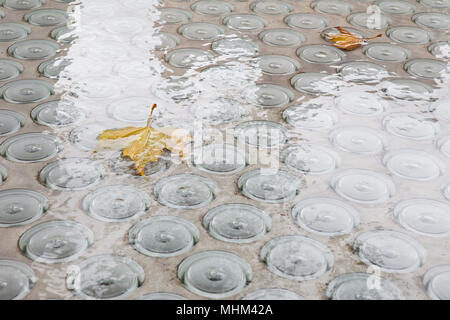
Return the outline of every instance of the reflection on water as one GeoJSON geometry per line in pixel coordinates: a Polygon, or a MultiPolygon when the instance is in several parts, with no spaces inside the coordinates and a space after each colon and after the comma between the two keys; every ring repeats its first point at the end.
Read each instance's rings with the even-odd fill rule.
{"type": "MultiPolygon", "coordinates": [[[[262,59],[254,60],[259,46],[245,35],[235,32],[224,34],[225,27],[204,23],[188,23],[178,32],[187,39],[204,40],[212,43],[211,50],[187,47],[173,49],[180,43],[180,35],[162,31],[162,26],[173,21],[180,10],[160,11],[160,1],[83,1],[72,6],[70,17],[72,24],[55,36],[61,41],[72,41],[63,59],[41,67],[43,73],[59,77],[55,86],[61,95],[59,106],[48,111],[36,110],[35,116],[45,120],[45,113],[52,113],[54,125],[71,123],[76,125],[54,128],[64,136],[69,129],[68,140],[72,146],[70,153],[76,154],[80,151],[95,152],[98,134],[105,129],[129,126],[144,126],[150,114],[150,105],[158,103],[152,122],[153,127],[174,127],[184,129],[192,134],[202,126],[219,126],[223,129],[232,128],[239,120],[244,119],[257,109],[258,104],[277,104],[284,105],[292,100],[292,93],[287,97],[279,97],[280,93],[275,90],[264,92],[256,84],[263,74],[260,66],[262,59]],[[287,103],[276,103],[281,99],[287,103]],[[85,115],[80,122],[80,115],[85,115]]],[[[274,61],[270,66],[275,69],[281,67],[274,61]]],[[[106,152],[95,156],[106,156],[106,152]]]]}
{"type": "MultiPolygon", "coordinates": [[[[15,79],[25,68],[20,62],[0,59],[0,80],[11,80],[0,86],[0,94],[6,102],[16,105],[34,104],[30,115],[35,123],[51,128],[52,134],[26,132],[2,139],[0,153],[8,164],[44,162],[37,175],[42,188],[50,194],[51,212],[65,219],[79,218],[82,209],[95,226],[95,241],[104,241],[98,248],[123,252],[125,232],[119,223],[147,215],[164,216],[190,209],[193,215],[174,219],[146,219],[135,226],[131,243],[138,252],[152,256],[171,256],[187,252],[198,244],[199,212],[204,215],[203,226],[216,240],[249,244],[271,231],[271,241],[258,245],[269,270],[283,278],[301,280],[325,277],[335,262],[330,251],[344,253],[352,245],[347,238],[325,245],[308,237],[286,236],[291,230],[290,209],[295,223],[305,231],[328,237],[350,234],[358,225],[361,212],[361,229],[398,227],[424,235],[449,234],[444,204],[434,205],[420,198],[449,199],[450,115],[449,80],[449,46],[445,15],[419,12],[432,1],[418,1],[414,6],[396,7],[383,0],[378,8],[355,0],[353,5],[342,1],[240,1],[202,0],[193,3],[155,0],[83,0],[70,3],[67,27],[65,10],[45,9],[25,16],[33,26],[53,26],[49,36],[58,41],[27,39],[28,29],[15,29],[18,41],[8,46],[8,54],[22,62],[39,61],[38,73],[43,79],[15,79]],[[158,159],[147,164],[141,178],[131,158],[121,156],[122,147],[143,139],[143,135],[122,133],[110,149],[101,149],[97,138],[106,129],[147,126],[153,103],[157,105],[150,123],[156,129],[177,128],[194,137],[184,163],[166,148],[158,159]],[[371,42],[353,51],[340,51],[330,39],[340,32],[332,23],[337,14],[348,31],[371,42]],[[397,218],[386,216],[402,200],[423,204],[415,209],[400,210],[397,218]],[[409,18],[407,26],[397,25],[396,13],[409,18]],[[196,219],[193,232],[186,217],[196,219]],[[266,215],[274,219],[274,233],[266,215]],[[43,77],[56,82],[53,88],[43,77]],[[371,39],[382,31],[382,38],[371,39]]],[[[114,298],[130,296],[144,281],[140,266],[133,261],[109,255],[89,258],[74,268],[68,286],[81,298],[114,298]]],[[[233,284],[235,289],[226,288],[222,279],[251,279],[251,268],[237,256],[212,251],[193,255],[180,266],[178,278],[191,292],[206,297],[228,297],[245,288],[246,281],[233,284]],[[209,285],[217,294],[208,294],[209,285]]],[[[359,251],[359,259],[368,264],[385,263],[385,270],[416,270],[407,260],[419,250],[409,238],[381,234],[365,239],[372,251],[359,251]]],[[[28,124],[21,113],[3,108],[0,112],[0,137],[14,134],[28,124]]],[[[10,210],[4,215],[12,220],[11,213],[33,216],[30,222],[44,214],[41,203],[32,197],[28,211],[19,206],[25,200],[10,202],[5,195],[3,200],[10,210]]],[[[340,270],[353,271],[353,260],[338,259],[340,270]]],[[[367,286],[358,282],[358,297],[369,298],[377,294],[364,292],[367,286]]],[[[8,169],[0,165],[0,184],[10,179],[8,169]]],[[[57,239],[45,244],[64,249],[64,242],[57,239]]],[[[358,280],[354,274],[334,285],[358,280]]],[[[424,246],[434,255],[435,248],[424,242],[424,246]]],[[[10,226],[14,221],[6,219],[4,224],[10,226]]]]}
{"type": "MultiPolygon", "coordinates": [[[[184,129],[195,137],[197,149],[205,142],[224,143],[233,128],[242,121],[271,119],[277,109],[281,109],[284,120],[290,125],[292,143],[309,135],[301,131],[331,129],[339,119],[335,109],[357,116],[375,116],[395,105],[414,105],[421,110],[432,100],[438,106],[439,96],[445,96],[448,89],[447,62],[430,59],[416,59],[408,62],[404,67],[414,78],[401,78],[385,64],[397,60],[406,48],[381,42],[372,44],[373,50],[366,47],[361,51],[376,62],[349,59],[347,53],[326,44],[329,35],[336,35],[339,31],[335,28],[327,28],[320,34],[323,44],[302,45],[306,37],[299,31],[311,29],[307,21],[326,21],[314,14],[292,14],[285,22],[297,30],[281,28],[264,31],[257,35],[268,22],[256,15],[234,14],[224,19],[223,25],[193,21],[192,14],[185,10],[166,7],[158,0],[148,1],[82,1],[71,6],[68,26],[54,31],[51,35],[61,43],[71,42],[63,58],[58,58],[41,65],[39,71],[49,78],[58,78],[55,88],[61,95],[57,109],[56,102],[40,106],[33,113],[37,122],[53,126],[71,145],[65,155],[79,155],[79,151],[88,152],[86,156],[105,157],[112,161],[128,162],[110,153],[96,150],[98,136],[104,129],[131,126],[144,126],[150,114],[150,105],[158,103],[152,122],[153,128],[173,127],[184,129]],[[273,47],[299,46],[295,58],[280,54],[264,54],[258,38],[273,47]],[[211,129],[220,129],[221,142],[217,136],[209,137],[211,129]],[[279,85],[281,78],[290,79],[290,86],[279,85]],[[336,97],[335,101],[324,99],[328,95],[336,97]],[[174,33],[173,26],[181,25],[174,33]]],[[[219,16],[231,12],[235,7],[222,2],[199,3],[191,8],[202,14],[219,16]]],[[[289,13],[293,8],[288,4],[270,6],[262,2],[251,7],[255,13],[272,14],[289,13]]],[[[448,42],[436,42],[428,50],[437,57],[445,59],[448,42]]],[[[351,23],[362,28],[381,29],[382,25],[372,28],[365,21],[369,14],[352,15],[351,23]]],[[[347,28],[360,37],[367,37],[368,33],[359,29],[347,28]]],[[[445,108],[431,108],[444,120],[445,108]]],[[[279,134],[270,130],[263,135],[279,134]]],[[[390,28],[388,34],[392,34],[396,29],[390,28]]],[[[404,51],[408,57],[412,54],[404,51]]]]}

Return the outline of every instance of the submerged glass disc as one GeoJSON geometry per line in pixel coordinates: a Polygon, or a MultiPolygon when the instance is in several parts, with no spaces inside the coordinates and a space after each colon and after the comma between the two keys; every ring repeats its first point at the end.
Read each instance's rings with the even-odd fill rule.
{"type": "Polygon", "coordinates": [[[4,100],[10,103],[19,104],[33,103],[38,102],[44,100],[48,98],[54,94],[53,86],[45,81],[39,80],[23,79],[25,80],[17,80],[9,82],[1,87],[0,88],[0,94],[4,100]]]}
{"type": "Polygon", "coordinates": [[[52,135],[41,133],[23,133],[25,134],[16,135],[6,140],[0,144],[0,154],[8,160],[21,163],[29,163],[46,161],[55,157],[58,153],[62,151],[62,143],[59,138],[52,135]]]}
{"type": "Polygon", "coordinates": [[[104,177],[104,167],[96,161],[85,158],[65,158],[48,164],[40,171],[39,178],[40,182],[52,189],[66,191],[87,189],[97,183],[104,177]]]}
{"type": "Polygon", "coordinates": [[[247,163],[244,153],[236,146],[228,144],[211,144],[202,147],[198,152],[194,151],[192,163],[198,168],[203,171],[209,172],[211,173],[224,175],[233,174],[244,169],[247,163]]]}
{"type": "Polygon", "coordinates": [[[393,40],[401,43],[410,44],[424,44],[429,43],[432,39],[431,33],[427,31],[420,28],[414,27],[398,26],[400,27],[393,27],[387,30],[386,34],[393,40]]]}
{"type": "Polygon", "coordinates": [[[269,270],[279,276],[287,279],[301,281],[315,279],[320,277],[331,269],[334,263],[334,259],[332,254],[328,247],[316,240],[302,236],[295,235],[278,237],[271,240],[266,243],[261,250],[260,254],[260,258],[266,265],[269,270]]]}
{"type": "Polygon", "coordinates": [[[338,154],[329,148],[320,145],[306,144],[300,144],[296,145],[292,145],[283,151],[280,156],[281,161],[290,169],[299,172],[312,175],[317,175],[326,174],[334,170],[340,163],[340,158],[338,154]]]}
{"type": "Polygon", "coordinates": [[[213,40],[224,34],[225,31],[223,27],[218,25],[207,23],[197,22],[186,24],[181,26],[178,30],[179,33],[186,38],[192,40],[213,40]]]}
{"type": "Polygon", "coordinates": [[[423,279],[423,285],[429,297],[434,300],[450,300],[450,265],[440,265],[434,267],[430,269],[424,274],[423,279]]]}
{"type": "Polygon", "coordinates": [[[411,180],[424,181],[434,180],[445,173],[445,165],[441,160],[426,152],[414,149],[396,149],[385,154],[382,160],[383,163],[390,172],[402,178],[411,180]]]}
{"type": "Polygon", "coordinates": [[[252,280],[252,273],[251,266],[242,258],[234,254],[223,251],[204,251],[194,254],[184,259],[178,267],[178,277],[187,289],[195,294],[205,297],[218,299],[228,297],[238,293],[252,280]]]}
{"type": "Polygon", "coordinates": [[[330,282],[327,288],[326,295],[328,299],[333,300],[405,300],[402,292],[395,284],[388,280],[377,275],[366,273],[348,273],[339,276],[330,282]]]}
{"type": "Polygon", "coordinates": [[[353,244],[353,248],[355,252],[364,264],[377,266],[382,271],[390,273],[408,273],[414,271],[419,268],[425,263],[426,255],[426,251],[421,244],[414,239],[407,235],[399,232],[382,230],[363,232],[358,235],[353,244]]]}
{"type": "Polygon", "coordinates": [[[345,53],[338,49],[332,46],[324,45],[308,45],[299,48],[296,53],[298,57],[310,63],[325,64],[340,63],[345,57],[345,53]]]}
{"type": "Polygon", "coordinates": [[[397,45],[389,43],[379,42],[371,43],[363,48],[363,53],[370,58],[377,61],[386,62],[401,62],[407,60],[411,56],[411,52],[407,49],[397,45]]]}
{"type": "Polygon", "coordinates": [[[351,24],[355,26],[370,29],[384,29],[388,27],[392,22],[390,18],[382,14],[361,12],[357,12],[347,16],[347,21],[351,24]]]}
{"type": "Polygon", "coordinates": [[[329,140],[338,148],[344,151],[364,155],[371,155],[378,154],[385,150],[387,143],[387,141],[382,134],[378,131],[370,128],[357,126],[346,126],[344,127],[340,127],[333,130],[329,133],[329,140]]]}
{"type": "Polygon", "coordinates": [[[444,237],[450,235],[450,206],[442,202],[428,199],[410,199],[399,202],[395,207],[393,213],[397,222],[405,228],[412,231],[425,236],[444,237]]]}
{"type": "Polygon", "coordinates": [[[18,76],[23,72],[24,68],[22,64],[18,62],[8,59],[0,59],[0,81],[4,81],[12,79],[18,76]]]}
{"type": "Polygon", "coordinates": [[[294,220],[300,227],[310,232],[326,236],[338,236],[351,233],[355,227],[359,225],[359,214],[354,208],[341,201],[330,198],[308,198],[300,201],[294,206],[291,213],[294,220]]]}
{"type": "Polygon", "coordinates": [[[141,266],[131,258],[113,255],[97,255],[86,259],[69,268],[66,280],[66,286],[80,298],[86,300],[102,299],[103,300],[111,300],[124,299],[135,291],[143,282],[145,278],[145,273],[141,266]]]}
{"type": "Polygon", "coordinates": [[[12,23],[1,23],[0,26],[0,42],[5,42],[14,41],[25,38],[31,33],[31,29],[27,26],[22,24],[12,23]]]}
{"type": "Polygon", "coordinates": [[[188,299],[178,294],[163,292],[155,292],[153,293],[149,293],[141,296],[136,299],[137,300],[186,300],[188,299]]]}
{"type": "Polygon", "coordinates": [[[277,0],[260,0],[251,3],[250,8],[256,13],[270,15],[277,15],[286,14],[292,11],[293,7],[289,4],[285,2],[277,0]]]}
{"type": "Polygon", "coordinates": [[[268,25],[268,22],[264,19],[256,15],[250,14],[236,14],[225,17],[222,22],[229,28],[233,30],[236,30],[244,32],[253,31],[261,31],[264,27],[268,25]]]}
{"type": "Polygon", "coordinates": [[[285,289],[277,288],[269,288],[265,289],[260,289],[249,293],[242,298],[242,300],[304,300],[304,297],[294,292],[285,289]]]}
{"type": "Polygon", "coordinates": [[[29,10],[38,8],[42,6],[45,2],[44,0],[2,0],[4,1],[0,1],[1,5],[5,8],[12,10],[29,10]]]}
{"type": "Polygon", "coordinates": [[[214,238],[224,241],[235,243],[248,243],[256,241],[265,235],[271,229],[271,219],[265,212],[251,205],[233,203],[231,204],[226,204],[213,208],[204,215],[203,220],[203,225],[214,238]]]}
{"type": "Polygon", "coordinates": [[[233,5],[225,1],[217,0],[202,0],[196,2],[191,5],[191,9],[195,12],[199,14],[201,14],[213,16],[219,16],[231,13],[234,9],[233,5]]]}
{"type": "Polygon", "coordinates": [[[275,148],[280,146],[286,143],[288,139],[288,131],[285,127],[278,123],[269,121],[262,120],[258,121],[252,121],[244,122],[235,127],[234,132],[235,137],[242,143],[253,147],[262,148],[275,148]]]}
{"type": "Polygon", "coordinates": [[[349,169],[341,172],[334,176],[331,182],[331,186],[337,194],[348,200],[364,204],[381,203],[385,202],[391,198],[395,192],[395,187],[393,182],[389,176],[368,170],[358,169],[349,169]]]}
{"type": "Polygon", "coordinates": [[[165,177],[158,181],[154,187],[154,193],[157,200],[162,204],[173,208],[186,209],[194,209],[202,207],[208,204],[215,199],[219,190],[215,182],[208,178],[193,174],[187,173],[165,177]]]}
{"type": "Polygon", "coordinates": [[[321,29],[327,27],[329,24],[328,20],[324,17],[319,15],[307,13],[295,13],[297,14],[292,14],[285,17],[284,21],[288,26],[297,28],[306,29],[321,29]]]}
{"type": "Polygon", "coordinates": [[[128,236],[129,243],[139,252],[148,256],[157,257],[168,257],[180,255],[185,253],[192,249],[199,240],[200,235],[198,229],[190,222],[181,218],[173,216],[155,216],[139,222],[130,229],[128,236]]]}
{"type": "Polygon", "coordinates": [[[243,195],[251,199],[271,203],[277,203],[290,201],[300,193],[301,183],[300,179],[285,171],[278,170],[275,172],[272,170],[264,171],[264,169],[254,169],[256,170],[249,171],[243,174],[238,180],[237,184],[243,195]]]}
{"type": "Polygon", "coordinates": [[[64,10],[56,9],[39,9],[30,12],[24,15],[24,20],[31,24],[38,26],[46,27],[51,26],[60,26],[65,25],[68,17],[68,13],[64,10]]]}
{"type": "Polygon", "coordinates": [[[0,259],[0,300],[20,300],[27,296],[36,283],[37,279],[32,269],[27,265],[21,262],[13,260],[0,259]]]}
{"type": "Polygon", "coordinates": [[[0,137],[3,137],[14,133],[18,131],[24,126],[25,122],[25,117],[21,114],[15,111],[4,109],[0,109],[0,137]]]}
{"type": "Polygon", "coordinates": [[[151,202],[150,196],[144,191],[136,187],[127,185],[113,185],[100,188],[89,194],[84,198],[82,205],[84,211],[97,220],[109,222],[119,222],[128,220],[143,215],[150,208],[151,202]]]}
{"type": "Polygon", "coordinates": [[[81,109],[74,106],[70,104],[65,103],[60,100],[51,101],[42,103],[36,106],[31,112],[31,117],[36,123],[47,126],[65,126],[70,125],[82,120],[86,117],[86,113],[81,109]]]}
{"type": "Polygon", "coordinates": [[[272,46],[291,47],[299,45],[304,41],[305,41],[305,37],[300,33],[296,31],[286,28],[279,28],[277,29],[271,29],[263,31],[259,34],[259,38],[265,43],[272,46]]]}
{"type": "Polygon", "coordinates": [[[45,196],[38,192],[28,189],[8,189],[0,191],[0,227],[10,227],[28,224],[40,218],[49,208],[49,201],[45,196]]]}
{"type": "Polygon", "coordinates": [[[335,104],[337,108],[349,114],[358,116],[367,117],[376,116],[382,113],[387,109],[388,105],[386,101],[382,99],[377,95],[373,93],[362,92],[358,91],[349,91],[341,94],[335,98],[335,104]]]}
{"type": "Polygon", "coordinates": [[[19,248],[26,256],[33,260],[44,263],[58,263],[70,261],[75,259],[84,253],[93,243],[94,235],[92,231],[85,226],[77,222],[69,220],[56,220],[54,221],[48,221],[35,225],[26,231],[19,239],[19,248]]]}

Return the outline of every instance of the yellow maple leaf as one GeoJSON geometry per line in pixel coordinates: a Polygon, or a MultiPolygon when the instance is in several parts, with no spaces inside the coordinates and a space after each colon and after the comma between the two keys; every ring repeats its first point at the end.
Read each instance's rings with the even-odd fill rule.
{"type": "Polygon", "coordinates": [[[152,107],[146,127],[127,127],[116,129],[112,129],[104,130],[98,137],[100,148],[123,148],[122,157],[127,157],[134,161],[136,170],[143,176],[145,175],[144,171],[147,163],[157,161],[165,149],[178,153],[182,159],[185,155],[186,143],[191,140],[191,136],[176,128],[169,128],[155,129],[151,127],[151,120],[153,112],[156,107],[156,103],[152,107]],[[120,143],[110,143],[116,140],[123,140],[125,147],[120,143]]]}
{"type": "Polygon", "coordinates": [[[353,50],[359,47],[367,42],[367,40],[377,38],[382,36],[382,34],[379,34],[373,37],[363,38],[357,35],[350,32],[343,28],[339,26],[335,28],[341,33],[335,35],[329,34],[326,35],[327,39],[332,42],[334,46],[340,49],[346,50],[348,51],[353,50]]]}

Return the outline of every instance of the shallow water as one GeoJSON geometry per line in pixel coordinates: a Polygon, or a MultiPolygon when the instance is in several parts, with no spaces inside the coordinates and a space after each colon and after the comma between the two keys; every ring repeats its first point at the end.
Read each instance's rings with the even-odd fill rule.
{"type": "Polygon", "coordinates": [[[1,47],[7,54],[1,60],[0,161],[0,221],[2,245],[0,258],[20,261],[33,268],[36,280],[26,268],[15,275],[8,263],[0,264],[0,298],[52,299],[133,298],[164,291],[188,298],[240,298],[263,288],[288,289],[257,293],[262,296],[316,299],[350,297],[363,299],[386,298],[424,299],[450,296],[449,268],[436,266],[449,264],[450,207],[449,166],[450,146],[449,53],[449,1],[378,1],[374,7],[371,1],[191,1],[121,0],[45,1],[30,1],[34,7],[17,11],[17,1],[4,0],[0,25],[1,47]],[[159,160],[146,166],[144,177],[139,176],[131,160],[121,157],[121,149],[133,139],[119,140],[110,150],[97,143],[102,130],[132,126],[145,127],[153,104],[157,104],[151,123],[153,128],[178,128],[177,134],[190,134],[193,138],[184,161],[166,149],[159,160]],[[337,33],[335,26],[343,26],[359,36],[384,35],[353,51],[338,50],[324,36],[337,33]],[[72,234],[51,220],[77,221],[72,234]],[[29,279],[30,285],[16,288],[18,277],[29,279]],[[360,291],[350,294],[343,283],[360,291]],[[340,276],[355,271],[366,275],[340,276]],[[21,23],[18,28],[5,23],[21,23]]]}

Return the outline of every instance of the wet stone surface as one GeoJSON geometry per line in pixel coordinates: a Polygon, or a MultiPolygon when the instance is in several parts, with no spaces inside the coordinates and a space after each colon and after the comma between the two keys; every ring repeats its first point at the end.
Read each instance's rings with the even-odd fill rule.
{"type": "Polygon", "coordinates": [[[73,2],[66,0],[0,0],[0,101],[0,299],[132,299],[149,300],[180,299],[328,299],[339,300],[420,299],[450,299],[450,176],[449,28],[450,2],[446,0],[357,1],[331,0],[281,1],[179,0],[84,0],[73,2]],[[175,147],[170,145],[139,174],[131,158],[122,155],[123,147],[136,141],[130,133],[104,148],[97,140],[104,129],[144,127],[155,102],[151,126],[171,135],[179,128],[194,137],[182,161],[175,147]],[[350,51],[338,49],[329,39],[339,34],[339,25],[360,38],[381,37],[362,41],[362,46],[350,51]]]}

